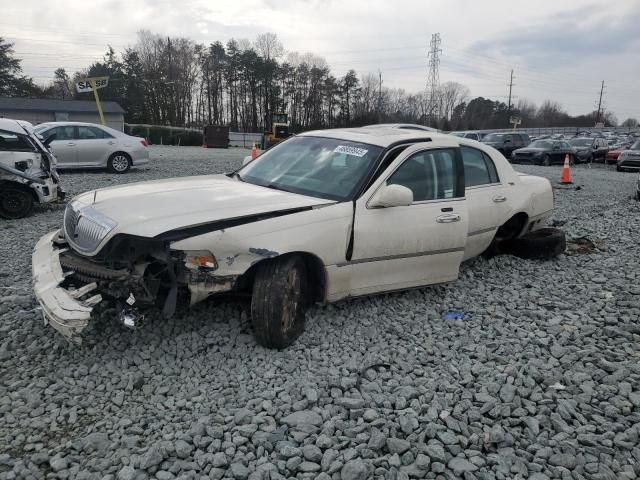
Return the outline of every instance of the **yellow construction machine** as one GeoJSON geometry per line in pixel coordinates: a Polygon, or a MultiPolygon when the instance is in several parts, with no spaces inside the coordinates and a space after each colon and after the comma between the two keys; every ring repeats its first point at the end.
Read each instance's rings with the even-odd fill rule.
{"type": "Polygon", "coordinates": [[[284,113],[273,113],[269,119],[267,116],[265,123],[267,128],[265,130],[263,144],[263,148],[266,149],[272,146],[290,136],[290,127],[288,119],[288,114],[284,113]]]}

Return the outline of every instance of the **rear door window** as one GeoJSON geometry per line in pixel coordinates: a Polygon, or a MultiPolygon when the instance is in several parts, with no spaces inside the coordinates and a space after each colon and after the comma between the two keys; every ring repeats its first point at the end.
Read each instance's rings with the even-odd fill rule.
{"type": "Polygon", "coordinates": [[[85,140],[92,140],[99,139],[110,138],[112,137],[102,130],[96,127],[86,126],[78,126],[78,138],[85,140]]]}
{"type": "Polygon", "coordinates": [[[483,152],[477,149],[468,147],[461,147],[461,150],[465,174],[465,186],[468,187],[478,186],[491,184],[499,182],[496,168],[492,160],[483,152]]]}

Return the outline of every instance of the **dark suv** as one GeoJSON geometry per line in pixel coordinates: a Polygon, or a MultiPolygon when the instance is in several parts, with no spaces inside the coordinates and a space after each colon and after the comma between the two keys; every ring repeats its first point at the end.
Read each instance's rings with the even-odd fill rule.
{"type": "Polygon", "coordinates": [[[530,142],[528,134],[514,133],[489,133],[481,141],[486,144],[493,147],[502,153],[506,158],[510,158],[513,151],[527,146],[530,142]]]}

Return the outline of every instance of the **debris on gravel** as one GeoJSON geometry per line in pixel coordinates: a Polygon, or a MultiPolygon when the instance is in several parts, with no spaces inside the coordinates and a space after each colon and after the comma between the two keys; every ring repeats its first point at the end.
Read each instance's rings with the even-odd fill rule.
{"type": "MultiPolygon", "coordinates": [[[[423,478],[432,479],[632,479],[640,475],[640,259],[640,205],[629,198],[637,177],[606,168],[577,166],[571,171],[581,190],[555,190],[556,206],[553,219],[572,239],[589,238],[595,245],[550,261],[525,260],[505,255],[465,263],[455,283],[313,307],[308,315],[307,330],[288,350],[276,351],[260,348],[252,339],[246,304],[236,299],[209,301],[171,320],[150,319],[132,332],[105,317],[84,347],[71,346],[44,323],[31,291],[30,253],[40,236],[61,226],[63,206],[39,208],[33,217],[1,223],[0,261],[0,480],[29,478],[66,479],[295,479],[346,480],[423,478]],[[464,312],[464,320],[441,320],[445,312],[464,312]]],[[[226,172],[238,167],[247,151],[202,149],[191,147],[152,147],[152,163],[123,175],[92,171],[62,172],[62,181],[71,196],[90,189],[149,179],[226,172]]],[[[516,166],[518,170],[558,180],[561,167],[516,166]]]]}

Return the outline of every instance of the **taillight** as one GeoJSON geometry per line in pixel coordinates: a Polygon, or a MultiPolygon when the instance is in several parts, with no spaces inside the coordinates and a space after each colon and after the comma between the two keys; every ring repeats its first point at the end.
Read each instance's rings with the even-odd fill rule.
{"type": "Polygon", "coordinates": [[[148,147],[148,141],[147,143],[146,139],[141,139],[140,142],[144,147],[148,147]]]}

